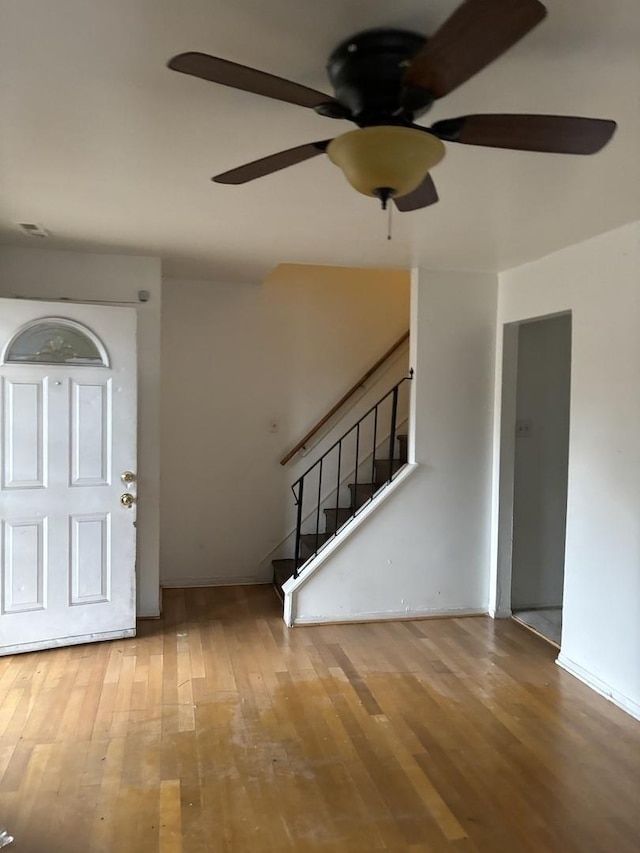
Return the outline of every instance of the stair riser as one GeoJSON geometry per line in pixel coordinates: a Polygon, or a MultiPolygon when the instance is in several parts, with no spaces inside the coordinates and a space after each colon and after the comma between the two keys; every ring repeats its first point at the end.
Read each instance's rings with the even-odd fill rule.
{"type": "Polygon", "coordinates": [[[300,539],[300,556],[302,559],[306,559],[315,553],[330,537],[330,535],[326,533],[320,533],[316,538],[316,534],[303,534],[300,539]]]}
{"type": "Polygon", "coordinates": [[[274,585],[280,590],[285,582],[294,574],[294,561],[291,559],[280,559],[278,560],[273,560],[272,564],[274,571],[274,585]]]}
{"type": "Polygon", "coordinates": [[[325,519],[325,532],[332,534],[350,519],[353,514],[352,508],[339,508],[337,509],[324,509],[325,519]]]}
{"type": "Polygon", "coordinates": [[[391,478],[391,472],[395,473],[406,463],[399,459],[394,459],[391,465],[389,460],[385,459],[383,460],[376,460],[375,465],[375,479],[376,483],[384,483],[391,478]]]}
{"type": "Polygon", "coordinates": [[[352,506],[357,509],[367,503],[377,489],[377,486],[372,486],[369,484],[355,486],[353,483],[349,487],[351,492],[352,506]]]}

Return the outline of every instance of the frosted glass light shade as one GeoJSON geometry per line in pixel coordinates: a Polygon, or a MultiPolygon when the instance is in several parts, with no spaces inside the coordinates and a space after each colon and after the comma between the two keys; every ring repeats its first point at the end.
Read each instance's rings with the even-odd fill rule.
{"type": "Polygon", "coordinates": [[[332,162],[341,168],[350,184],[358,191],[369,196],[376,196],[381,188],[391,189],[394,197],[400,197],[414,191],[425,178],[430,169],[443,159],[445,148],[441,140],[431,134],[410,128],[398,126],[375,126],[348,132],[332,140],[327,149],[327,153],[332,162]]]}

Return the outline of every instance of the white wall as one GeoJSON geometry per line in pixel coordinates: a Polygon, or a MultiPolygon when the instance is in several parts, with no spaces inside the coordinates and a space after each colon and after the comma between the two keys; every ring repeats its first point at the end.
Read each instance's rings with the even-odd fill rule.
{"type": "Polygon", "coordinates": [[[332,555],[330,563],[302,577],[291,597],[291,620],[300,623],[465,612],[486,612],[488,604],[491,447],[497,277],[491,274],[419,272],[415,270],[412,288],[411,362],[414,367],[412,415],[414,441],[409,458],[418,464],[413,474],[402,482],[332,555]]]}
{"type": "Polygon", "coordinates": [[[513,521],[512,581],[511,609],[562,605],[563,590],[566,513],[571,357],[571,315],[562,315],[544,320],[520,324],[518,338],[516,420],[526,429],[516,433],[513,521]]]}
{"type": "MultiPolygon", "coordinates": [[[[640,394],[638,384],[640,354],[640,223],[634,223],[501,275],[498,318],[500,330],[505,324],[567,311],[572,311],[572,360],[569,467],[562,650],[559,663],[640,717],[640,394]]],[[[493,607],[501,610],[500,591],[509,588],[504,578],[495,577],[493,607]]],[[[494,531],[497,527],[499,467],[494,473],[494,531]]],[[[497,388],[502,387],[499,370],[497,388]]]]}
{"type": "Polygon", "coordinates": [[[160,438],[159,421],[161,276],[159,259],[4,247],[0,247],[0,296],[9,297],[16,296],[52,299],[126,301],[136,302],[138,311],[138,520],[137,525],[138,555],[137,559],[138,615],[154,616],[159,614],[159,480],[160,438]],[[152,298],[146,304],[137,303],[138,290],[148,290],[152,298]]]}
{"type": "MultiPolygon", "coordinates": [[[[262,286],[191,281],[165,280],[163,292],[162,344],[163,406],[161,582],[167,586],[270,581],[272,574],[270,557],[294,526],[295,510],[290,486],[317,457],[318,447],[308,458],[297,458],[284,468],[278,461],[409,326],[409,273],[401,271],[379,271],[288,265],[278,268],[262,286]],[[271,432],[271,421],[277,421],[278,432],[271,432]]],[[[394,383],[397,370],[406,371],[407,354],[380,380],[385,390],[394,383]]],[[[349,423],[357,419],[358,406],[348,413],[349,423]]]]}

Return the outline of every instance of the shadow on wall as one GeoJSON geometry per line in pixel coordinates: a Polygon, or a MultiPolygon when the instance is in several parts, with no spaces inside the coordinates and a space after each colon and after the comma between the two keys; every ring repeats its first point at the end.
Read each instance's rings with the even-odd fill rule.
{"type": "Polygon", "coordinates": [[[291,485],[327,445],[332,441],[408,369],[407,355],[399,354],[385,375],[381,372],[347,416],[346,422],[328,433],[309,456],[296,458],[283,468],[279,460],[409,326],[409,272],[291,265],[277,266],[262,286],[200,281],[166,280],[163,284],[162,359],[162,534],[161,581],[165,586],[269,581],[270,569],[265,559],[290,532],[295,517],[291,485]]]}

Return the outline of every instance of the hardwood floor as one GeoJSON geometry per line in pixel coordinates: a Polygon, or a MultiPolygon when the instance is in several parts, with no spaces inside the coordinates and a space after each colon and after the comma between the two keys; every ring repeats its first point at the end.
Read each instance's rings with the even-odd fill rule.
{"type": "Polygon", "coordinates": [[[448,853],[628,853],[640,851],[640,725],[554,665],[555,649],[513,622],[476,618],[285,629],[273,591],[267,587],[165,591],[163,620],[141,623],[137,639],[0,658],[0,821],[17,839],[7,851],[41,853],[248,851],[311,851],[448,853]]]}

